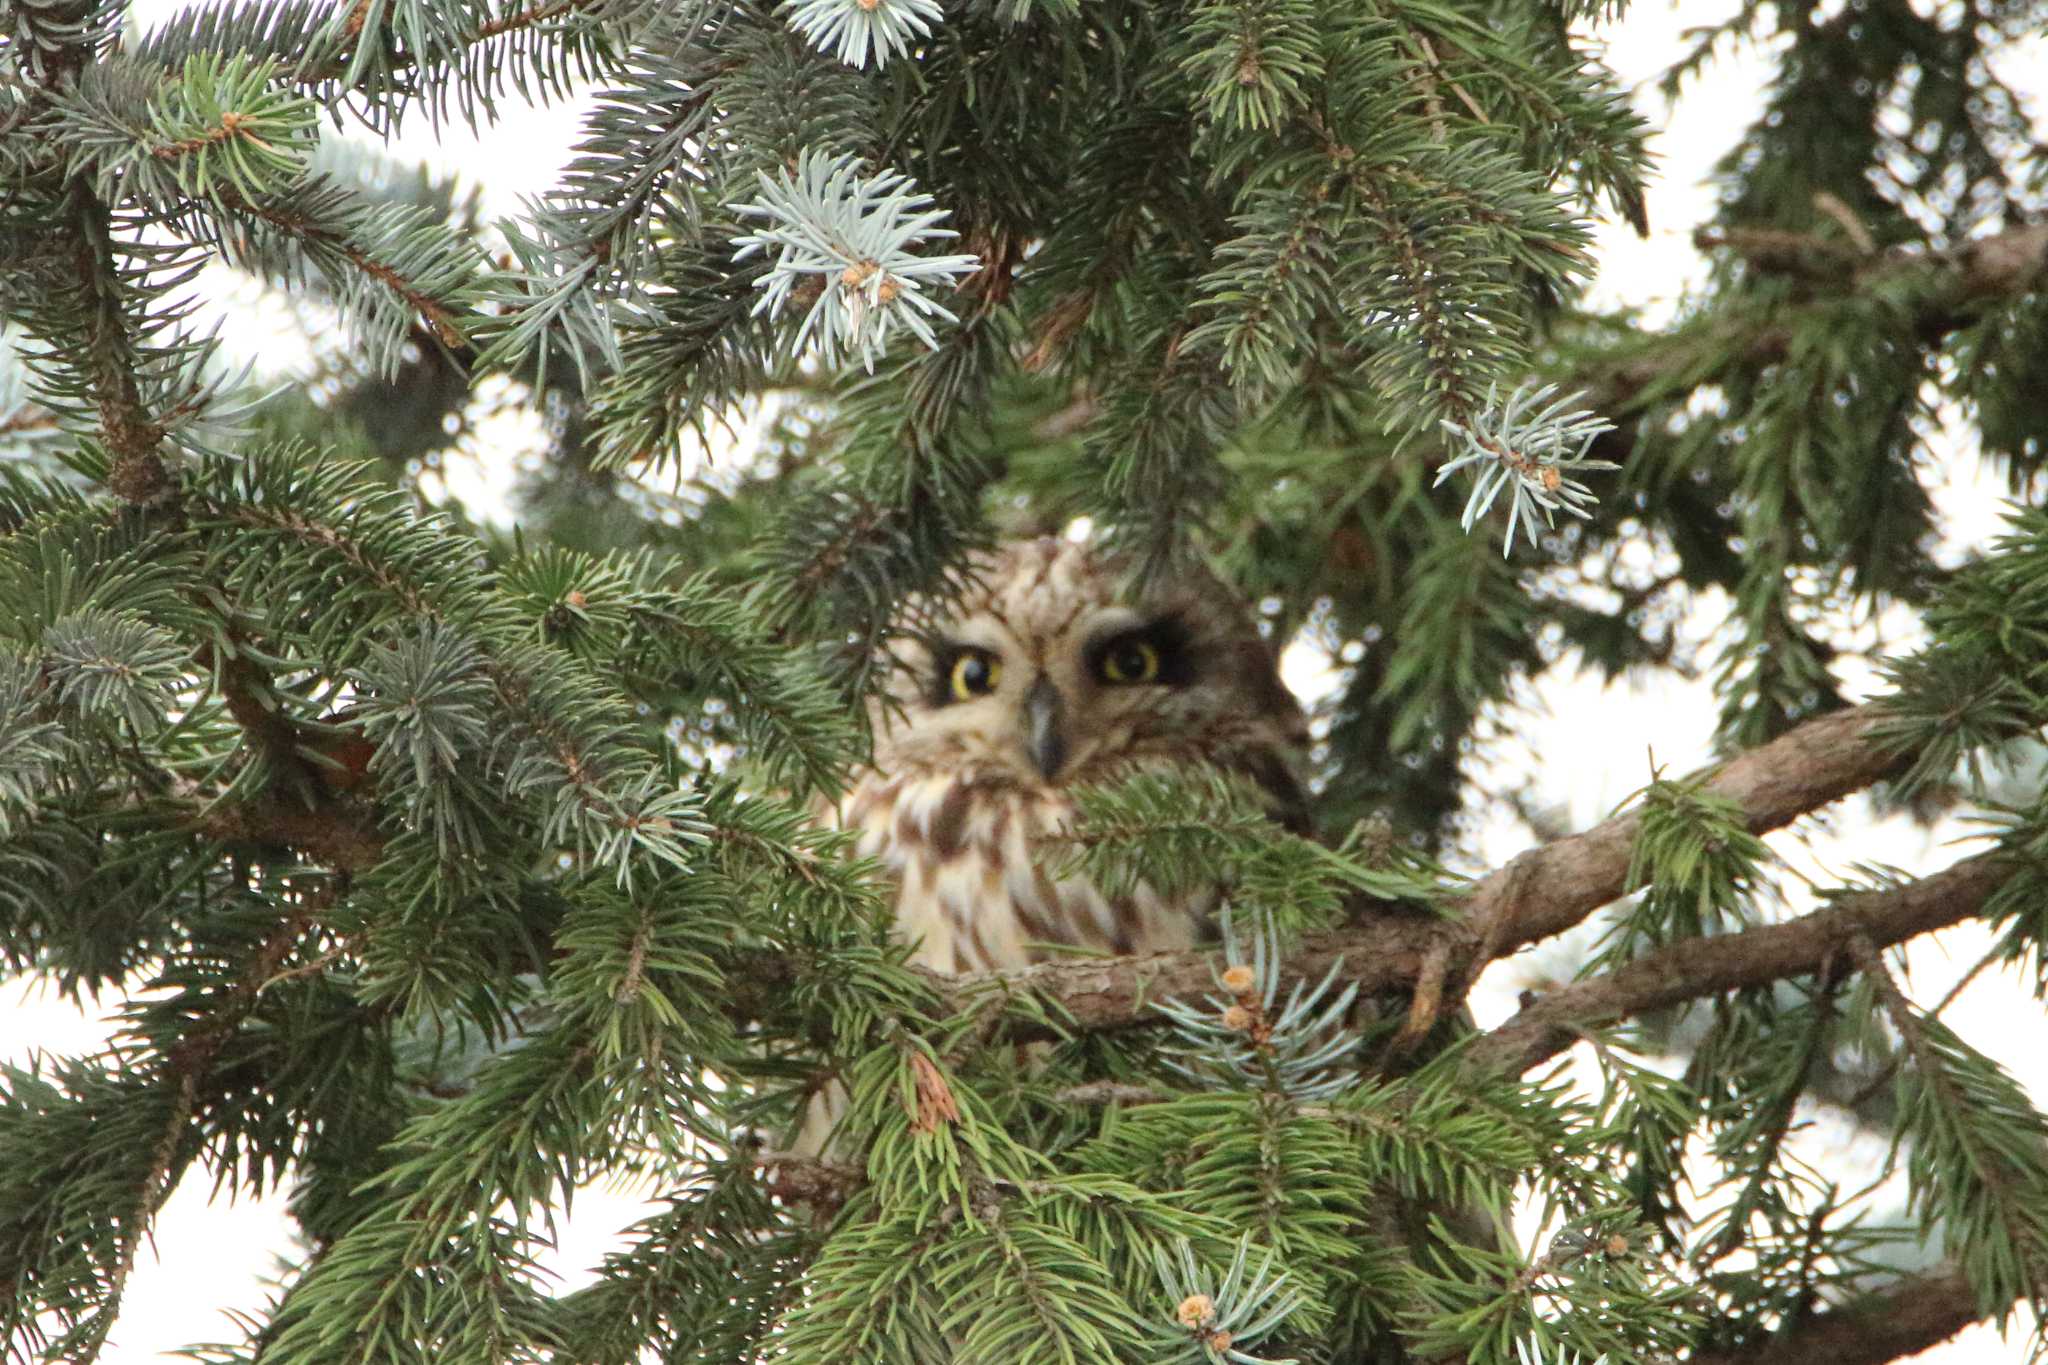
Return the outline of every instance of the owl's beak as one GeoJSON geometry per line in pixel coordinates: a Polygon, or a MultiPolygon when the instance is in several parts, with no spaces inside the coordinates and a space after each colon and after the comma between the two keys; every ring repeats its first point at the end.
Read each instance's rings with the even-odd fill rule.
{"type": "Polygon", "coordinates": [[[1048,678],[1040,676],[1025,697],[1026,746],[1035,765],[1044,778],[1050,782],[1068,756],[1064,724],[1064,703],[1061,694],[1048,678]]]}

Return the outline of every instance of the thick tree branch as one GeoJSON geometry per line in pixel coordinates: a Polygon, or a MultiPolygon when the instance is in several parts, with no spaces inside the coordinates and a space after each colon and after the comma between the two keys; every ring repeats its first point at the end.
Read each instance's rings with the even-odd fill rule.
{"type": "Polygon", "coordinates": [[[757,1159],[769,1192],[789,1202],[811,1205],[830,1211],[836,1209],[868,1179],[864,1166],[786,1153],[766,1153],[757,1159]]]}
{"type": "Polygon", "coordinates": [[[1851,942],[1859,937],[1881,948],[1977,915],[1989,895],[2010,876],[2011,865],[1994,853],[1984,853],[1906,886],[1845,897],[1829,907],[1790,921],[1721,936],[1689,940],[1646,956],[1607,975],[1559,989],[1525,1007],[1509,1021],[1474,1043],[1467,1056],[1472,1065],[1513,1074],[1537,1065],[1575,1042],[1578,1030],[1702,996],[1823,970],[1838,957],[1846,960],[1851,942]]]}
{"type": "MultiPolygon", "coordinates": [[[[1881,703],[1871,703],[1819,717],[1758,748],[1736,756],[1713,773],[1704,789],[1737,805],[1751,833],[1765,833],[1876,781],[1895,765],[1899,755],[1878,743],[1875,733],[1885,714],[1881,703]]],[[[1632,810],[1586,831],[1525,852],[1480,883],[1463,913],[1468,924],[1488,926],[1500,916],[1499,954],[1548,938],[1581,921],[1593,910],[1625,894],[1631,852],[1640,828],[1641,814],[1632,810]]]]}
{"type": "Polygon", "coordinates": [[[1923,1351],[1951,1337],[1979,1318],[1974,1291],[1960,1270],[1948,1267],[1902,1280],[1889,1288],[1860,1298],[1848,1306],[1826,1310],[1784,1328],[1769,1342],[1692,1356],[1691,1365],[1878,1365],[1923,1351]]]}
{"type": "MultiPolygon", "coordinates": [[[[1527,851],[1477,884],[1458,917],[1443,921],[1383,917],[1306,938],[1288,960],[1291,974],[1316,980],[1342,958],[1347,976],[1368,992],[1413,986],[1432,951],[1447,951],[1452,979],[1466,983],[1492,958],[1559,933],[1629,890],[1627,875],[1641,816],[1629,811],[1586,831],[1527,851]]],[[[1725,764],[1705,782],[1706,790],[1736,804],[1752,832],[1771,830],[1879,779],[1898,759],[1874,737],[1883,711],[1871,703],[1819,718],[1725,764]]],[[[1054,962],[1006,972],[931,977],[933,987],[957,1009],[973,1009],[993,993],[1038,996],[1082,1031],[1109,1031],[1154,1021],[1150,1001],[1213,990],[1212,952],[1193,951],[1146,957],[1054,962]]],[[[1050,1036],[1056,1030],[1013,1017],[991,1022],[990,1033],[1020,1039],[1050,1036]]],[[[1445,991],[1444,1004],[1454,1008],[1463,993],[1445,991]]]]}
{"type": "Polygon", "coordinates": [[[247,844],[296,850],[340,872],[366,871],[381,859],[388,838],[377,824],[375,810],[368,803],[350,799],[325,799],[309,807],[283,795],[264,803],[237,804],[217,803],[189,813],[182,822],[195,833],[223,844],[247,844]]]}
{"type": "MultiPolygon", "coordinates": [[[[2048,276],[2048,224],[2033,224],[1986,236],[1942,252],[1892,253],[1866,258],[1861,268],[1833,271],[1832,279],[1848,273],[1847,283],[1818,306],[1828,306],[1843,294],[1872,293],[1916,272],[1940,272],[1944,287],[1931,291],[1913,330],[1924,344],[1935,345],[1972,320],[1972,306],[1982,300],[2023,295],[2048,276]]],[[[1717,372],[1719,358],[1734,355],[1745,365],[1765,365],[1784,358],[1789,350],[1795,326],[1780,319],[1761,325],[1736,318],[1698,324],[1654,345],[1636,348],[1628,360],[1586,375],[1581,382],[1595,410],[1611,414],[1627,413],[1646,396],[1676,385],[1690,387],[1717,372]]],[[[1747,232],[1705,241],[1701,245],[1725,245],[1743,252],[1764,269],[1785,270],[1796,256],[1804,274],[1816,257],[1839,257],[1839,249],[1828,242],[1793,240],[1789,234],[1747,232]]],[[[1634,423],[1628,421],[1597,443],[1603,458],[1624,460],[1634,440],[1634,423]]]]}

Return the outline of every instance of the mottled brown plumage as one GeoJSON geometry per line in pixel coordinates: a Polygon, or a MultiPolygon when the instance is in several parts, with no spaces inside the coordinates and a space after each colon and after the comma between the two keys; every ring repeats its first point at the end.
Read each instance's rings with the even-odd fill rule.
{"type": "MultiPolygon", "coordinates": [[[[1113,901],[1084,879],[1054,877],[1061,856],[1047,841],[1073,818],[1072,789],[1141,771],[1208,765],[1249,775],[1270,795],[1274,818],[1299,829],[1305,812],[1296,770],[1306,744],[1306,718],[1278,677],[1274,652],[1240,599],[1217,580],[1199,572],[1134,593],[1121,566],[1098,549],[1044,537],[1005,545],[975,565],[975,587],[947,604],[906,603],[886,696],[874,706],[875,750],[871,766],[857,773],[830,818],[859,832],[858,852],[877,859],[896,880],[896,924],[917,962],[948,973],[1020,967],[1065,948],[1134,955],[1187,948],[1202,940],[1217,898],[1213,892],[1168,901],[1142,886],[1128,898],[1113,901]]],[[[845,1100],[835,1083],[815,1094],[791,1146],[798,1153],[820,1153],[845,1100]]]]}
{"type": "Polygon", "coordinates": [[[1295,771],[1307,736],[1302,712],[1277,675],[1275,654],[1239,598],[1206,573],[1132,592],[1120,565],[1096,548],[1044,537],[1005,545],[976,566],[976,587],[943,607],[908,604],[886,699],[875,708],[876,747],[872,767],[858,774],[836,813],[843,825],[860,830],[859,852],[878,858],[897,880],[897,925],[919,962],[951,972],[1019,967],[1040,959],[1051,946],[1136,955],[1185,948],[1200,940],[1215,896],[1169,901],[1145,889],[1115,902],[1084,880],[1052,876],[1058,857],[1045,842],[1072,817],[1071,789],[1137,772],[1206,764],[1248,774],[1272,795],[1276,819],[1298,824],[1302,798],[1295,771]]]}

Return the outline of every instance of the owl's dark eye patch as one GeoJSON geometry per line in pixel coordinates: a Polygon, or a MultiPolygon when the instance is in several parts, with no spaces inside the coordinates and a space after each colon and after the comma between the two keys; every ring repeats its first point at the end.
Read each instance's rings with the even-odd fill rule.
{"type": "Polygon", "coordinates": [[[930,701],[935,706],[941,706],[992,693],[1000,682],[1002,667],[1000,657],[990,651],[967,645],[944,645],[935,653],[935,667],[930,683],[930,701]]]}
{"type": "Polygon", "coordinates": [[[1168,617],[1139,628],[1113,635],[1091,646],[1087,658],[1090,674],[1101,682],[1114,686],[1146,685],[1182,686],[1193,680],[1193,669],[1188,648],[1188,632],[1178,619],[1168,617]]]}

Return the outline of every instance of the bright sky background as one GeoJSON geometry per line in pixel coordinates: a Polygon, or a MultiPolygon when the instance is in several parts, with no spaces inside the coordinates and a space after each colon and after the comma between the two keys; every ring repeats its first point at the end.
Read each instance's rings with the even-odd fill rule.
{"type": "MultiPolygon", "coordinates": [[[[1690,236],[1713,209],[1710,169],[1752,118],[1769,65],[1753,53],[1735,52],[1714,65],[1669,109],[1652,85],[1682,47],[1682,26],[1712,22],[1734,8],[1727,0],[1692,0],[1682,6],[1639,0],[1627,21],[1607,34],[1609,63],[1639,88],[1638,105],[1661,131],[1655,145],[1666,171],[1649,193],[1650,237],[1610,222],[1599,229],[1599,301],[1633,304],[1652,322],[1666,316],[1705,273],[1690,236]]],[[[1716,707],[1705,679],[1688,685],[1665,675],[1607,686],[1561,669],[1518,697],[1524,731],[1541,735],[1541,745],[1496,742],[1485,764],[1498,787],[1527,780],[1531,801],[1580,829],[1602,818],[1649,778],[1651,761],[1676,775],[1705,764],[1716,707]]],[[[183,1344],[239,1337],[222,1311],[260,1309],[276,1256],[291,1249],[282,1198],[211,1203],[211,1179],[195,1169],[172,1196],[131,1280],[123,1315],[104,1359],[118,1365],[160,1360],[183,1344]]],[[[576,135],[573,111],[538,111],[507,104],[500,123],[477,138],[450,127],[438,146],[424,122],[411,127],[395,151],[459,168],[481,187],[487,217],[505,215],[551,184],[576,135]]],[[[1854,798],[1824,828],[1782,832],[1770,841],[1788,863],[1822,884],[1843,879],[1859,859],[1883,862],[1917,875],[1953,862],[1962,826],[1923,830],[1902,819],[1873,820],[1863,798],[1854,798]]],[[[1946,1013],[1949,1023],[2028,1082],[2038,1101],[2048,1101],[2048,1055],[2038,1046],[2043,1016],[2011,976],[1986,971],[1946,1013]]],[[[74,1054],[92,1051],[106,1040],[113,1000],[83,1014],[29,983],[0,984],[0,1060],[21,1061],[37,1049],[74,1054]]],[[[1957,440],[1927,475],[1944,518],[1944,545],[1960,558],[1998,528],[1998,491],[1967,441],[1957,440]]],[[[599,1191],[580,1194],[552,1267],[573,1287],[640,1211],[638,1196],[599,1191]]],[[[1982,956],[1991,936],[1966,925],[1911,953],[1910,987],[1919,1001],[1936,1001],[1982,956]]],[[[1515,992],[1569,973],[1577,953],[1570,945],[1523,954],[1489,971],[1474,1002],[1484,1022],[1512,1011],[1515,992]]],[[[1800,1137],[1806,1157],[1832,1172],[1874,1168],[1883,1148],[1817,1110],[1800,1137]]],[[[485,514],[503,517],[502,477],[469,457],[457,457],[446,469],[447,488],[485,514]]],[[[2020,1358],[2020,1334],[2009,1345],[1982,1326],[1919,1358],[1944,1365],[1981,1365],[2020,1358]]],[[[2005,74],[2030,89],[2037,128],[2048,118],[2048,38],[2009,59],[2005,74]]],[[[1481,862],[1495,867],[1529,844],[1527,829],[1503,815],[1481,830],[1481,862]]],[[[1917,638],[1908,614],[1843,624],[1844,635],[1901,650],[1917,638]]],[[[1728,604],[1702,602],[1683,628],[1711,666],[1728,604]]],[[[1289,660],[1290,680],[1305,691],[1328,676],[1319,659],[1299,654],[1289,660]]],[[[141,11],[154,18],[180,7],[160,0],[142,0],[141,11]]],[[[1848,678],[1860,696],[1875,690],[1874,678],[1848,678]]],[[[1810,907],[1794,886],[1785,914],[1810,907]]]]}

